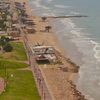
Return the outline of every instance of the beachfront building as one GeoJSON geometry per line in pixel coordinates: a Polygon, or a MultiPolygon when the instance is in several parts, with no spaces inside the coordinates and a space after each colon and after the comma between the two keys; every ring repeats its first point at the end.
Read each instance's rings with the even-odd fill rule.
{"type": "Polygon", "coordinates": [[[9,0],[5,1],[7,0],[0,0],[0,11],[6,11],[10,8],[10,4],[9,0]]]}
{"type": "Polygon", "coordinates": [[[51,46],[33,46],[32,49],[32,51],[35,56],[35,58],[37,62],[42,62],[40,63],[44,62],[47,63],[45,62],[53,63],[51,62],[56,62],[57,58],[53,47],[51,46]]]}
{"type": "Polygon", "coordinates": [[[7,29],[7,34],[13,38],[14,39],[21,37],[20,36],[20,29],[16,27],[18,26],[15,24],[13,24],[12,27],[7,29]]]}

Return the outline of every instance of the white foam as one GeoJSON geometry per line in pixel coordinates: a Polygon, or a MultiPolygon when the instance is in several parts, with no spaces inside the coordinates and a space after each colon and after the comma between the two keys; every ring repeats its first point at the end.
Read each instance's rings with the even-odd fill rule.
{"type": "Polygon", "coordinates": [[[41,7],[40,2],[42,0],[38,0],[34,1],[31,3],[35,4],[36,7],[41,7]]]}
{"type": "Polygon", "coordinates": [[[54,0],[47,0],[47,2],[52,2],[54,0]]]}
{"type": "Polygon", "coordinates": [[[61,22],[66,26],[64,27],[68,27],[66,28],[71,30],[69,31],[74,35],[78,37],[82,37],[82,34],[85,34],[83,33],[82,32],[83,29],[86,29],[84,28],[77,28],[76,24],[70,19],[68,18],[66,19],[62,19],[61,22]]]}
{"type": "Polygon", "coordinates": [[[55,16],[55,14],[53,13],[44,13],[41,15],[46,16],[55,16]]]}
{"type": "Polygon", "coordinates": [[[98,82],[99,87],[100,86],[100,82],[98,82]]]}
{"type": "Polygon", "coordinates": [[[54,7],[59,8],[70,8],[70,6],[58,5],[54,5],[54,7]]]}
{"type": "Polygon", "coordinates": [[[90,39],[86,37],[85,38],[83,37],[84,33],[81,31],[86,28],[75,28],[75,25],[71,27],[73,27],[73,30],[69,31],[74,35],[75,35],[79,38],[83,38],[82,39],[84,38],[86,40],[90,39]]]}
{"type": "MultiPolygon", "coordinates": [[[[91,43],[95,46],[93,47],[94,55],[94,56],[97,60],[98,61],[100,62],[100,43],[98,43],[95,41],[91,40],[91,39],[86,37],[85,35],[86,35],[86,32],[84,36],[84,33],[81,32],[81,30],[85,29],[83,28],[76,28],[76,25],[71,21],[73,20],[67,19],[66,21],[64,20],[62,21],[65,25],[68,24],[71,26],[72,30],[70,31],[74,36],[72,38],[72,42],[73,42],[78,46],[76,47],[80,48],[81,51],[82,49],[80,47],[84,48],[83,47],[87,49],[88,51],[87,52],[90,54],[92,54],[92,52],[90,53],[88,52],[89,50],[85,47],[88,47],[91,51],[92,49],[92,48],[91,46],[91,50],[89,47],[91,45],[92,46],[91,43]]],[[[84,55],[86,53],[85,51],[84,55]]]]}
{"type": "Polygon", "coordinates": [[[100,61],[100,50],[98,51],[96,51],[95,56],[95,58],[99,59],[97,60],[100,61]]]}
{"type": "MultiPolygon", "coordinates": [[[[100,61],[100,44],[92,40],[91,38],[87,37],[89,34],[90,33],[85,33],[81,31],[85,28],[77,28],[76,24],[70,19],[68,17],[67,19],[63,19],[59,20],[63,23],[61,24],[64,24],[65,28],[61,27],[64,28],[61,30],[65,29],[64,30],[70,31],[72,35],[70,37],[71,42],[72,42],[77,46],[79,51],[89,59],[93,62],[93,60],[95,64],[95,61],[100,61]]],[[[64,36],[68,36],[68,32],[67,34],[64,34],[64,36]]]]}
{"type": "Polygon", "coordinates": [[[66,26],[68,26],[69,25],[72,29],[75,28],[76,24],[75,26],[75,22],[74,24],[73,21],[71,19],[67,18],[68,19],[62,19],[61,22],[66,26]]]}
{"type": "Polygon", "coordinates": [[[41,4],[41,0],[37,0],[32,2],[36,7],[45,9],[49,9],[50,8],[42,5],[41,4]]]}
{"type": "Polygon", "coordinates": [[[71,11],[70,14],[76,15],[80,15],[78,14],[80,13],[76,12],[71,11]]]}
{"type": "Polygon", "coordinates": [[[75,30],[73,30],[70,32],[78,37],[81,37],[81,33],[75,30]]]}
{"type": "Polygon", "coordinates": [[[90,40],[90,41],[94,46],[93,50],[95,54],[94,55],[95,58],[99,61],[100,61],[100,49],[97,48],[100,48],[100,43],[95,42],[97,41],[90,40]]]}
{"type": "Polygon", "coordinates": [[[85,95],[87,99],[92,100],[96,100],[93,98],[89,95],[85,95]]]}

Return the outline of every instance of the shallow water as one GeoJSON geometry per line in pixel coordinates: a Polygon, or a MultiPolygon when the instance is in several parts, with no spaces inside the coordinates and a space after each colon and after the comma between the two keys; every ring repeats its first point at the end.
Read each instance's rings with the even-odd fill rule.
{"type": "Polygon", "coordinates": [[[80,65],[80,70],[79,74],[77,78],[77,82],[76,83],[78,87],[86,96],[89,100],[100,100],[100,58],[100,32],[99,34],[100,26],[100,15],[99,10],[100,8],[99,3],[100,5],[100,0],[58,0],[30,0],[30,4],[32,7],[35,14],[40,16],[49,15],[54,15],[52,16],[59,15],[75,15],[79,14],[86,15],[90,16],[86,18],[82,18],[64,19],[57,19],[52,21],[52,23],[51,23],[58,38],[62,47],[63,47],[67,56],[68,56],[75,62],[79,65],[80,65]]]}

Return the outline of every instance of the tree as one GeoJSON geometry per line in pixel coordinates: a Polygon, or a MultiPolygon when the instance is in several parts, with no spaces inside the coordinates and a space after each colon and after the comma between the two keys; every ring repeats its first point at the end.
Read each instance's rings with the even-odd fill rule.
{"type": "Polygon", "coordinates": [[[2,20],[4,19],[0,20],[0,26],[1,30],[5,30],[6,29],[6,25],[4,24],[4,20],[2,20]]]}
{"type": "Polygon", "coordinates": [[[46,29],[44,30],[49,32],[51,28],[51,26],[47,26],[44,28],[46,29]]]}
{"type": "Polygon", "coordinates": [[[5,39],[7,43],[8,41],[9,43],[10,39],[8,37],[5,39]]]}
{"type": "Polygon", "coordinates": [[[12,48],[11,44],[7,43],[8,44],[4,45],[3,50],[7,52],[11,52],[13,50],[13,46],[12,48]]]}
{"type": "Polygon", "coordinates": [[[1,36],[0,43],[0,44],[2,47],[7,43],[6,38],[5,36],[1,36]]]}

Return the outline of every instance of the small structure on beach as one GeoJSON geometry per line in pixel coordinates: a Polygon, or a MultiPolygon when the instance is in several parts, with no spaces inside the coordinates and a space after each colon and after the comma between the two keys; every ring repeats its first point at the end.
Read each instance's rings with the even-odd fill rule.
{"type": "Polygon", "coordinates": [[[35,33],[37,31],[32,27],[27,26],[26,29],[28,34],[29,33],[35,33]]]}
{"type": "Polygon", "coordinates": [[[45,29],[45,31],[50,32],[50,29],[53,27],[49,26],[46,26],[45,29]]]}
{"type": "Polygon", "coordinates": [[[41,17],[41,18],[44,23],[47,19],[47,17],[43,16],[45,17],[41,17]]]}
{"type": "Polygon", "coordinates": [[[47,62],[51,63],[52,62],[56,62],[57,58],[53,47],[51,46],[33,46],[32,49],[32,51],[35,56],[36,61],[43,63],[41,62],[47,62]]]}
{"type": "Polygon", "coordinates": [[[35,25],[36,24],[32,21],[34,20],[27,20],[23,23],[28,25],[31,26],[35,25]]]}
{"type": "Polygon", "coordinates": [[[28,17],[23,16],[25,17],[23,17],[22,15],[21,19],[22,23],[30,26],[34,26],[35,25],[34,20],[28,17]]]}

